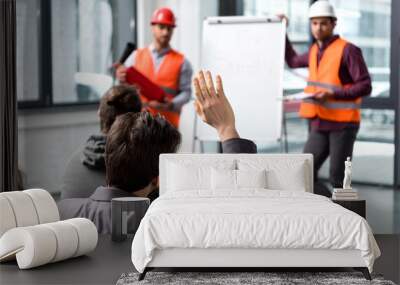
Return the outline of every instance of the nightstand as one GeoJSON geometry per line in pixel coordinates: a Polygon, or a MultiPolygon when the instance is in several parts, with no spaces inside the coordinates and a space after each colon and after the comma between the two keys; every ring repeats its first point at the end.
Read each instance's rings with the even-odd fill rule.
{"type": "Polygon", "coordinates": [[[150,204],[150,199],[141,197],[122,197],[118,198],[112,198],[112,211],[111,215],[112,219],[111,235],[113,241],[122,241],[127,239],[128,235],[134,235],[139,226],[141,220],[144,216],[150,204]]]}
{"type": "Polygon", "coordinates": [[[356,213],[364,218],[366,218],[366,200],[334,200],[332,199],[333,202],[338,204],[347,209],[352,211],[356,213]]]}

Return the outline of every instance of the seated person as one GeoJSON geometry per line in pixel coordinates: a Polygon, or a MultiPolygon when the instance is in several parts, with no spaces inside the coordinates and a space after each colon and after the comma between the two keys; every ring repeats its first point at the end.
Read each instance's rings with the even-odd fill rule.
{"type": "Polygon", "coordinates": [[[83,148],[75,152],[66,167],[61,187],[61,198],[88,198],[99,185],[105,185],[105,165],[104,158],[106,135],[115,119],[119,115],[128,112],[141,112],[142,106],[136,87],[125,85],[118,85],[110,88],[102,98],[101,97],[98,113],[100,120],[100,128],[101,134],[91,135],[83,148]]]}
{"type": "MultiPolygon", "coordinates": [[[[105,156],[106,170],[106,186],[99,186],[89,198],[64,199],[58,203],[61,219],[67,219],[75,217],[85,217],[91,219],[97,227],[99,233],[111,233],[111,202],[112,198],[132,196],[147,197],[158,188],[158,179],[159,171],[158,166],[160,153],[172,153],[176,152],[181,141],[180,132],[162,117],[152,115],[146,112],[140,113],[128,113],[118,116],[107,135],[105,156]]],[[[202,119],[216,129],[222,142],[222,148],[225,153],[256,153],[256,146],[252,141],[241,139],[236,131],[234,114],[229,102],[223,92],[221,77],[217,77],[215,91],[210,73],[206,72],[206,78],[201,71],[194,81],[197,100],[195,101],[196,111],[202,119]]]]}
{"type": "Polygon", "coordinates": [[[85,217],[92,220],[97,227],[99,233],[111,233],[111,202],[112,198],[132,196],[142,197],[146,197],[158,187],[157,179],[158,177],[158,157],[160,153],[171,153],[176,151],[181,141],[181,137],[177,129],[160,116],[153,117],[150,113],[146,112],[135,113],[131,112],[117,117],[107,135],[105,155],[106,173],[106,186],[99,186],[89,198],[74,198],[61,200],[58,204],[61,219],[67,219],[75,217],[85,217]]]}

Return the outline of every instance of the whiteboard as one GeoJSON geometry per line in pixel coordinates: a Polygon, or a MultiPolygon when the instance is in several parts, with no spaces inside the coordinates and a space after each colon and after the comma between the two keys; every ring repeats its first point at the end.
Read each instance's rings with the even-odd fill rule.
{"type": "MultiPolygon", "coordinates": [[[[241,137],[258,141],[275,141],[281,138],[283,81],[286,24],[277,19],[262,17],[232,16],[234,17],[214,17],[206,18],[203,23],[203,31],[201,55],[201,68],[212,72],[213,76],[220,74],[223,81],[225,93],[232,105],[236,120],[236,127],[241,137]]],[[[218,140],[217,132],[211,127],[204,123],[201,119],[197,117],[195,135],[197,140],[206,141],[213,141],[218,140]]]]}

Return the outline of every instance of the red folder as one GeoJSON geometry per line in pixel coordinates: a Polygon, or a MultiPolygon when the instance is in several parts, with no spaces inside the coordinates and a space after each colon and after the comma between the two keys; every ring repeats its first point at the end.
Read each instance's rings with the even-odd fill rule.
{"type": "Polygon", "coordinates": [[[140,90],[140,94],[149,100],[156,100],[160,102],[164,102],[166,95],[163,89],[162,89],[154,83],[144,75],[135,68],[131,67],[127,69],[126,78],[126,82],[130,84],[138,86],[140,90]]]}

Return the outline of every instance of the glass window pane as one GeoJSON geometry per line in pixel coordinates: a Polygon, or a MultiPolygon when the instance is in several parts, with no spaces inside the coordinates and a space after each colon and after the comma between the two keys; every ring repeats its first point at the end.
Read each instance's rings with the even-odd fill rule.
{"type": "MultiPolygon", "coordinates": [[[[362,112],[362,122],[357,136],[357,140],[354,146],[353,157],[354,166],[353,177],[354,182],[378,184],[392,186],[394,181],[394,122],[395,114],[394,110],[384,110],[364,109],[362,112]]],[[[328,178],[328,163],[325,163],[321,171],[321,177],[328,178]]]]}
{"type": "Polygon", "coordinates": [[[287,15],[290,20],[290,24],[288,28],[288,34],[292,41],[309,41],[308,28],[308,20],[305,16],[308,12],[308,1],[300,0],[244,0],[244,15],[249,16],[273,16],[277,14],[283,14],[287,15]]]}
{"type": "Polygon", "coordinates": [[[336,8],[338,19],[336,32],[346,39],[353,43],[362,49],[363,55],[369,69],[372,79],[373,88],[372,97],[389,97],[390,81],[390,36],[391,14],[391,0],[354,0],[350,1],[336,0],[331,0],[331,2],[336,8]]]}
{"type": "Polygon", "coordinates": [[[112,47],[113,25],[112,8],[109,0],[51,0],[52,42],[53,93],[53,99],[54,103],[84,103],[94,101],[98,101],[100,97],[113,83],[110,67],[112,63],[112,47]]]}
{"type": "Polygon", "coordinates": [[[35,101],[39,100],[39,66],[38,62],[39,58],[39,17],[39,0],[18,0],[16,3],[16,16],[17,20],[16,29],[16,53],[17,75],[17,97],[18,101],[35,101]]]}

